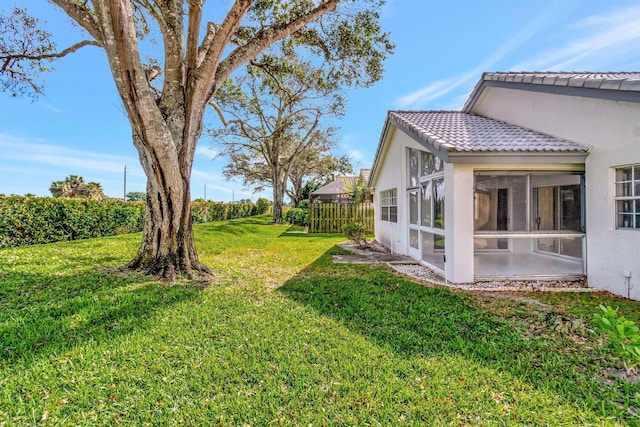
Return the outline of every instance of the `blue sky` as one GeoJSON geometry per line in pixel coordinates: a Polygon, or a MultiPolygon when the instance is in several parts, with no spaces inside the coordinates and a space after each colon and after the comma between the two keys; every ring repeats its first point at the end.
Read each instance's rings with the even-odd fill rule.
{"type": "MultiPolygon", "coordinates": [[[[451,110],[460,108],[484,71],[640,71],[640,3],[636,0],[487,0],[482,2],[470,0],[435,1],[415,0],[389,0],[381,12],[383,26],[397,46],[395,54],[386,62],[384,79],[373,88],[348,91],[347,115],[337,123],[341,129],[335,153],[350,155],[356,168],[370,167],[387,111],[391,109],[451,110]]],[[[55,63],[55,71],[44,76],[46,94],[34,102],[0,93],[0,193],[49,195],[48,185],[71,174],[84,176],[85,181],[99,181],[109,196],[122,197],[124,164],[128,168],[127,191],[145,191],[145,179],[130,138],[130,129],[102,52],[96,48],[88,47],[55,63]]],[[[224,165],[211,138],[204,136],[199,143],[192,178],[192,197],[203,197],[206,182],[207,199],[226,201],[243,198],[271,197],[269,189],[259,195],[242,188],[241,182],[227,182],[220,173],[224,165]]],[[[69,26],[68,19],[47,2],[30,0],[3,0],[3,7],[26,6],[33,14],[44,18],[60,49],[81,39],[81,32],[69,26]]],[[[205,123],[218,126],[218,120],[210,114],[205,123]]]]}

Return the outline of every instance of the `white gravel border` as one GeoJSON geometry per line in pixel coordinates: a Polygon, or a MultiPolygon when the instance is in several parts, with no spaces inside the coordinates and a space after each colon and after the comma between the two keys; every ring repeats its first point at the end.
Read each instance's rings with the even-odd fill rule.
{"type": "Polygon", "coordinates": [[[444,278],[437,273],[427,267],[420,264],[396,264],[386,263],[390,268],[399,273],[412,278],[448,287],[452,289],[471,291],[500,291],[523,292],[596,292],[601,291],[598,289],[585,287],[582,282],[557,280],[553,281],[517,280],[507,280],[481,281],[473,283],[463,284],[457,284],[445,283],[444,278]]]}
{"type": "MultiPolygon", "coordinates": [[[[445,281],[441,274],[417,262],[412,263],[400,261],[384,263],[398,273],[420,281],[448,287],[452,289],[470,291],[494,291],[517,292],[601,292],[601,289],[587,287],[583,281],[559,280],[508,280],[478,281],[474,283],[452,284],[445,281]]],[[[387,248],[374,241],[368,243],[368,247],[360,248],[350,242],[342,242],[339,246],[357,255],[391,254],[387,248]]]]}

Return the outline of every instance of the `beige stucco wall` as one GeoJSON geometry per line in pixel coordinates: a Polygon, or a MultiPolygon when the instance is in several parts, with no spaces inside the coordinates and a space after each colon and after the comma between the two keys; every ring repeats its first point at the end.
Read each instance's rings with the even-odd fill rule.
{"type": "Polygon", "coordinates": [[[630,297],[640,300],[640,230],[616,230],[614,224],[614,169],[621,166],[640,163],[640,103],[635,103],[497,88],[485,88],[471,112],[585,144],[592,147],[585,165],[586,194],[587,270],[589,286],[603,289],[627,297],[627,280],[622,274],[626,271],[631,272],[631,284],[630,297]]]}
{"type": "Polygon", "coordinates": [[[375,237],[378,242],[391,249],[392,253],[407,254],[407,233],[398,230],[406,230],[407,225],[405,203],[406,195],[404,189],[404,178],[406,171],[404,145],[409,138],[401,132],[396,131],[395,127],[391,126],[384,152],[380,158],[385,160],[380,163],[376,172],[375,193],[375,237]],[[398,215],[398,222],[394,223],[381,220],[381,199],[380,192],[396,188],[397,192],[398,215]]]}

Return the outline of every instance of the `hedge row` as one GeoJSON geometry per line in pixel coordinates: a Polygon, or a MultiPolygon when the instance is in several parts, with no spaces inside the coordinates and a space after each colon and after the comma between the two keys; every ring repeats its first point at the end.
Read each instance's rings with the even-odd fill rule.
{"type": "Polygon", "coordinates": [[[0,247],[16,246],[74,240],[134,232],[142,229],[144,214],[144,204],[140,202],[125,203],[117,201],[101,201],[86,199],[30,198],[13,196],[11,197],[0,197],[0,247]]]}
{"type": "MultiPolygon", "coordinates": [[[[65,241],[107,236],[141,231],[144,223],[144,202],[102,201],[83,199],[43,198],[29,198],[17,196],[6,197],[0,196],[0,248],[65,241]]],[[[192,219],[194,223],[199,223],[237,218],[264,213],[268,207],[261,204],[227,204],[212,202],[192,202],[192,219]]]]}
{"type": "Polygon", "coordinates": [[[247,217],[263,213],[265,212],[259,212],[257,205],[252,203],[238,204],[232,204],[220,203],[209,201],[194,201],[192,204],[192,223],[201,223],[247,217]]]}

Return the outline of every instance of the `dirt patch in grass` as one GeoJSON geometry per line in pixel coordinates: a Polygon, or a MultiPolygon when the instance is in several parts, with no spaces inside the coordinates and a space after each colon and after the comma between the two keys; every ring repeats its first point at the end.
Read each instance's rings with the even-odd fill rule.
{"type": "Polygon", "coordinates": [[[525,296],[521,293],[511,292],[481,292],[482,295],[497,299],[510,300],[529,304],[540,308],[541,309],[550,310],[553,308],[551,305],[543,303],[537,299],[533,298],[529,296],[525,296]]]}
{"type": "Polygon", "coordinates": [[[636,367],[634,370],[629,370],[621,368],[611,368],[604,371],[604,382],[612,386],[617,380],[624,380],[630,383],[635,384],[640,384],[640,375],[639,375],[636,367]]]}

